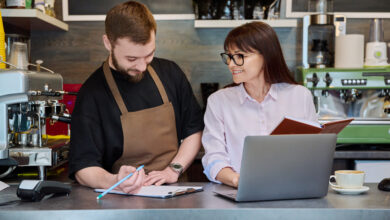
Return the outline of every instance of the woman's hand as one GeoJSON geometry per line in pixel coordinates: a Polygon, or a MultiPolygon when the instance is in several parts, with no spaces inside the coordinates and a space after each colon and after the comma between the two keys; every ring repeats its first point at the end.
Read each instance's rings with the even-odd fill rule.
{"type": "Polygon", "coordinates": [[[232,175],[232,186],[236,188],[238,188],[239,181],[240,175],[239,173],[235,173],[235,171],[232,175]]]}
{"type": "Polygon", "coordinates": [[[216,179],[217,180],[227,185],[232,186],[237,188],[238,186],[240,175],[239,173],[235,172],[232,168],[228,167],[224,167],[226,168],[221,169],[219,173],[217,174],[216,179]]]}

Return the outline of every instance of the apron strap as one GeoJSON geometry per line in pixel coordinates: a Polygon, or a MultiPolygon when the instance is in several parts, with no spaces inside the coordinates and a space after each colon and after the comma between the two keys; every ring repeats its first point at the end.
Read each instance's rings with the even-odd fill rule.
{"type": "Polygon", "coordinates": [[[151,65],[147,65],[149,66],[147,68],[157,87],[162,98],[164,104],[170,103],[169,102],[169,100],[165,90],[161,81],[157,74],[151,65]]]}
{"type": "Polygon", "coordinates": [[[112,93],[120,110],[122,115],[128,112],[127,109],[126,105],[125,105],[121,95],[120,94],[119,90],[116,84],[111,71],[108,64],[108,58],[105,63],[104,61],[103,67],[103,71],[109,87],[112,93]]]}

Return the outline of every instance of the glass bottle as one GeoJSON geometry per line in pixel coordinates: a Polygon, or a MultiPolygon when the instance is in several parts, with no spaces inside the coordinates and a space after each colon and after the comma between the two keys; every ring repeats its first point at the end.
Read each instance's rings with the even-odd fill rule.
{"type": "Polygon", "coordinates": [[[257,1],[254,8],[253,13],[253,19],[257,19],[257,20],[265,18],[264,17],[264,12],[261,4],[260,1],[257,1]]]}
{"type": "Polygon", "coordinates": [[[279,19],[280,15],[280,1],[282,0],[277,0],[273,2],[270,7],[268,15],[268,19],[270,20],[279,19]]]}

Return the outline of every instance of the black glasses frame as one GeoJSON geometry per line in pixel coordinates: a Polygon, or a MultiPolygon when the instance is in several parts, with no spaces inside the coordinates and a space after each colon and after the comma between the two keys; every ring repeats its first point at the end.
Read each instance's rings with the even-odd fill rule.
{"type": "Polygon", "coordinates": [[[222,59],[223,62],[227,65],[229,65],[230,61],[228,61],[227,56],[230,60],[234,60],[233,61],[237,66],[241,66],[244,65],[244,55],[242,54],[232,54],[224,53],[220,53],[220,55],[222,59]],[[235,57],[239,57],[242,61],[242,63],[237,63],[235,57]]]}

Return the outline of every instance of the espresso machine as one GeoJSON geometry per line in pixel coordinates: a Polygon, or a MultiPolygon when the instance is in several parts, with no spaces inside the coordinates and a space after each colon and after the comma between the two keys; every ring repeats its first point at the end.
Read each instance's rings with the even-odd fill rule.
{"type": "Polygon", "coordinates": [[[45,137],[45,129],[46,123],[57,121],[70,122],[70,116],[66,114],[65,105],[59,102],[65,93],[63,90],[63,79],[61,75],[53,72],[41,72],[38,64],[37,71],[32,71],[20,69],[6,69],[0,70],[0,166],[9,166],[8,170],[0,176],[3,177],[9,174],[16,167],[15,160],[18,166],[35,166],[39,168],[39,177],[42,181],[46,176],[46,168],[58,166],[67,161],[68,141],[60,140],[49,140],[45,137]]]}
{"type": "Polygon", "coordinates": [[[337,143],[342,144],[390,144],[390,68],[372,68],[350,69],[324,68],[299,68],[297,76],[301,76],[300,80],[302,81],[304,86],[311,90],[313,95],[316,108],[321,123],[348,118],[354,118],[350,125],[338,134],[337,143]]]}
{"type": "Polygon", "coordinates": [[[336,36],[345,35],[346,25],[346,21],[345,16],[332,14],[327,4],[333,2],[330,0],[310,0],[315,12],[311,15],[305,16],[303,22],[302,65],[298,70],[296,74],[296,79],[306,87],[312,91],[315,106],[321,123],[349,118],[355,119],[342,131],[338,135],[337,144],[386,144],[390,143],[390,68],[363,68],[363,62],[360,68],[334,68],[334,62],[335,40],[336,36]]]}

